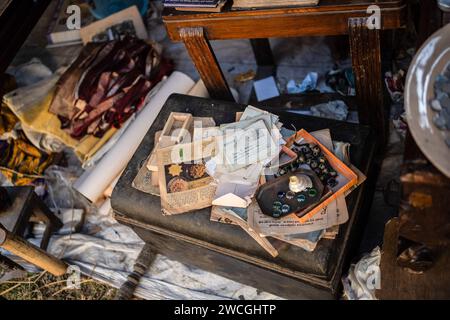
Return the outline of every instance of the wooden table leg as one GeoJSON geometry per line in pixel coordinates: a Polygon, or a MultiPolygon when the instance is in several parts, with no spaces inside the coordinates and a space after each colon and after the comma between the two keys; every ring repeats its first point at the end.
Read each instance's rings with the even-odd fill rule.
{"type": "Polygon", "coordinates": [[[188,52],[192,59],[211,97],[215,99],[234,101],[233,97],[212,49],[202,27],[197,27],[195,28],[181,28],[179,31],[180,36],[184,43],[188,52]]]}
{"type": "MultiPolygon", "coordinates": [[[[276,75],[276,69],[275,60],[273,57],[272,50],[270,47],[269,39],[250,39],[250,43],[252,46],[253,53],[255,56],[256,63],[258,66],[258,74],[260,73],[260,69],[263,69],[262,75],[265,77],[274,76],[276,75]]],[[[256,77],[259,78],[261,77],[256,77]]]]}
{"type": "Polygon", "coordinates": [[[377,135],[382,146],[385,145],[387,138],[387,129],[383,99],[381,67],[380,40],[380,34],[378,29],[368,29],[366,22],[366,18],[351,18],[349,21],[349,29],[350,47],[353,70],[355,75],[356,89],[360,123],[371,125],[377,135]]]}
{"type": "Polygon", "coordinates": [[[47,271],[56,276],[61,276],[65,274],[68,266],[64,262],[49,254],[43,250],[33,245],[21,237],[13,234],[0,225],[0,247],[6,250],[47,271]]]}

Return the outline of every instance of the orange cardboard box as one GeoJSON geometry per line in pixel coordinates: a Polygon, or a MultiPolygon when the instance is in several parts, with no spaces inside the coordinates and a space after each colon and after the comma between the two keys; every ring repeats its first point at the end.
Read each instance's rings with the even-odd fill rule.
{"type": "Polygon", "coordinates": [[[340,160],[329,150],[325,147],[316,139],[306,131],[303,128],[294,135],[288,138],[286,146],[291,147],[294,141],[298,141],[303,138],[302,143],[312,143],[318,145],[331,166],[335,169],[339,176],[345,177],[346,181],[344,185],[312,209],[302,217],[298,217],[294,214],[292,215],[302,223],[304,223],[316,214],[320,212],[323,208],[327,206],[339,196],[344,195],[345,192],[357,184],[358,178],[357,174],[354,172],[346,165],[340,160]]]}

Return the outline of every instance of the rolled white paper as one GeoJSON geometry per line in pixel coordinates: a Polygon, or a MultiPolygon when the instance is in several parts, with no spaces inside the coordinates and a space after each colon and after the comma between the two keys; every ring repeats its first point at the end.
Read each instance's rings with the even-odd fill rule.
{"type": "Polygon", "coordinates": [[[126,166],[159,113],[167,99],[171,94],[176,93],[186,94],[194,85],[194,81],[183,73],[174,71],[162,85],[158,92],[154,95],[132,123],[122,135],[118,141],[98,163],[93,169],[84,173],[74,184],[74,188],[92,202],[96,202],[103,194],[108,187],[126,166]]]}

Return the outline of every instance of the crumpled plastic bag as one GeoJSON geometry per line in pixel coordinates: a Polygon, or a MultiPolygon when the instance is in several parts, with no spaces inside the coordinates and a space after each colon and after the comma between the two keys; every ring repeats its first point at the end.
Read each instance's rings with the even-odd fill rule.
{"type": "Polygon", "coordinates": [[[376,300],[375,290],[380,288],[380,280],[381,274],[380,270],[381,252],[379,247],[375,247],[372,252],[363,256],[359,262],[351,265],[347,276],[343,276],[342,280],[344,288],[344,296],[350,300],[376,300]]]}
{"type": "Polygon", "coordinates": [[[340,100],[331,101],[326,103],[316,105],[311,107],[310,110],[313,116],[326,118],[338,120],[343,121],[347,119],[348,113],[348,108],[344,101],[340,100]]]}
{"type": "Polygon", "coordinates": [[[9,67],[5,72],[15,77],[18,87],[26,86],[30,85],[52,76],[52,71],[37,58],[32,58],[31,60],[23,64],[13,67],[9,67]]]}
{"type": "Polygon", "coordinates": [[[295,94],[302,93],[316,89],[318,80],[318,73],[316,72],[309,72],[302,82],[301,84],[297,84],[294,80],[290,80],[287,84],[287,90],[289,94],[295,94]]]}

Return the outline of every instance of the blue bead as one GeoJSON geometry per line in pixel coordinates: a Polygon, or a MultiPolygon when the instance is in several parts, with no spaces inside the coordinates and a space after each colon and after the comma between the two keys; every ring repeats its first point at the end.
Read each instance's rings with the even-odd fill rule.
{"type": "Polygon", "coordinates": [[[305,202],[306,200],[306,196],[303,194],[301,194],[297,196],[297,201],[300,202],[305,202]]]}
{"type": "Polygon", "coordinates": [[[284,204],[281,209],[283,214],[289,213],[291,208],[290,207],[289,205],[285,204],[284,204]]]}

